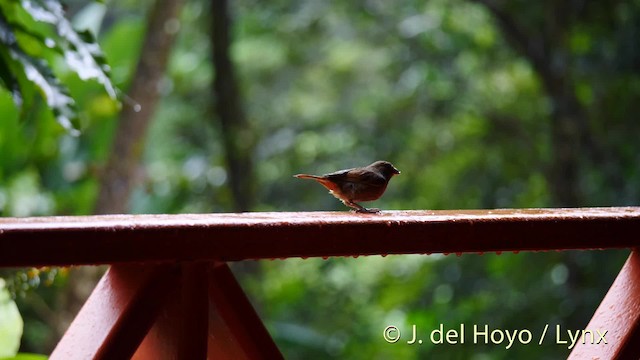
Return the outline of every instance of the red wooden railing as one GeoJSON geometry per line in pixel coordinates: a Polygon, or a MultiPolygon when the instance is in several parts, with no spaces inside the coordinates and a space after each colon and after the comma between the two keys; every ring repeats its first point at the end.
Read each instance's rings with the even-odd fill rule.
{"type": "MultiPolygon", "coordinates": [[[[379,214],[335,213],[331,212],[176,215],[126,215],[71,217],[0,218],[0,267],[27,266],[112,264],[52,354],[50,359],[154,359],[257,358],[274,359],[282,356],[225,262],[256,259],[402,254],[413,254],[631,248],[640,246],[640,207],[620,208],[546,209],[462,211],[390,211],[379,214]]],[[[607,329],[607,344],[578,344],[570,355],[571,359],[640,358],[640,254],[633,251],[587,328],[607,329]]]]}

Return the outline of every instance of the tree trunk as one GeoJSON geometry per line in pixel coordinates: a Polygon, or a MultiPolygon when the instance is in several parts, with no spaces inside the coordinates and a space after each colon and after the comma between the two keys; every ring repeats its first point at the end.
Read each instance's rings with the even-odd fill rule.
{"type": "Polygon", "coordinates": [[[582,125],[587,123],[587,118],[585,110],[579,104],[571,88],[562,85],[562,80],[559,86],[554,88],[552,84],[546,84],[547,91],[552,99],[553,110],[551,116],[551,137],[553,153],[553,157],[549,175],[551,187],[551,194],[554,201],[553,207],[573,207],[582,205],[584,201],[580,181],[580,160],[586,148],[584,131],[587,129],[581,129],[582,125]]]}
{"type": "MultiPolygon", "coordinates": [[[[149,125],[159,98],[158,85],[164,74],[177,31],[166,25],[178,17],[183,0],[157,0],[150,10],[147,22],[147,28],[140,57],[128,96],[137,102],[136,107],[128,106],[124,107],[119,119],[109,160],[100,184],[100,192],[95,208],[95,214],[127,213],[130,195],[138,172],[139,164],[144,147],[146,131],[149,125]]],[[[80,309],[104,272],[104,268],[88,267],[72,268],[65,292],[60,294],[59,305],[64,308],[59,312],[59,322],[64,325],[55,327],[57,338],[59,339],[80,309]]]]}
{"type": "Polygon", "coordinates": [[[547,175],[550,186],[553,206],[564,207],[581,206],[584,202],[580,181],[580,166],[584,153],[588,152],[596,162],[601,157],[599,148],[589,128],[587,112],[575,96],[575,85],[571,76],[569,66],[570,53],[563,41],[566,39],[570,24],[571,11],[561,2],[532,3],[532,6],[547,6],[547,15],[539,25],[543,31],[537,28],[527,28],[518,20],[518,15],[507,11],[508,3],[492,0],[472,0],[483,5],[490,11],[508,43],[529,62],[539,77],[546,93],[549,97],[553,107],[551,115],[551,146],[553,151],[550,168],[547,175]]]}
{"type": "Polygon", "coordinates": [[[235,70],[229,54],[232,27],[227,0],[213,0],[211,4],[212,18],[212,26],[210,35],[215,76],[212,96],[216,105],[215,109],[220,125],[226,160],[229,173],[229,182],[234,202],[235,211],[247,211],[251,209],[254,197],[252,153],[255,141],[241,104],[240,94],[235,76],[235,70]]]}
{"type": "Polygon", "coordinates": [[[139,173],[139,164],[144,148],[145,136],[159,98],[159,84],[164,75],[171,49],[178,30],[166,25],[177,20],[183,0],[157,0],[153,6],[149,15],[147,30],[136,72],[128,95],[139,104],[124,107],[120,117],[114,139],[112,151],[100,185],[100,191],[95,210],[95,214],[128,213],[128,204],[131,192],[139,173]]]}

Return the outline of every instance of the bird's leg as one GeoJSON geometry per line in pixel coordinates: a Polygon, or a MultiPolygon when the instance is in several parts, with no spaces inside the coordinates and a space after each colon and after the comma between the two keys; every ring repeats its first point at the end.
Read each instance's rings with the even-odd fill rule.
{"type": "Polygon", "coordinates": [[[376,208],[366,208],[354,202],[350,201],[346,201],[345,204],[355,210],[355,212],[360,213],[376,213],[380,212],[380,209],[376,208]]]}

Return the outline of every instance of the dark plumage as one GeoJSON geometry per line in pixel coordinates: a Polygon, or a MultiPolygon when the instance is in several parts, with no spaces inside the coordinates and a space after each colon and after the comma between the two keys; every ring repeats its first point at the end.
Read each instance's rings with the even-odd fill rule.
{"type": "Polygon", "coordinates": [[[331,194],[340,200],[346,205],[354,209],[358,212],[374,213],[381,211],[377,208],[368,209],[356,203],[357,202],[373,201],[381,197],[385,191],[389,181],[393,176],[401,173],[392,164],[386,161],[376,161],[369,166],[342,170],[320,176],[304,174],[298,174],[293,176],[298,178],[315,180],[328,189],[331,194]]]}

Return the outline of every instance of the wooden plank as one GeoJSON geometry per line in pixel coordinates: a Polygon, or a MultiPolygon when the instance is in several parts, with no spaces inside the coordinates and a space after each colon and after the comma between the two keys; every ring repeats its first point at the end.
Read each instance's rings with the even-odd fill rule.
{"type": "Polygon", "coordinates": [[[180,264],[181,272],[179,278],[171,284],[171,289],[168,290],[168,300],[162,308],[154,324],[140,345],[132,359],[137,360],[147,359],[151,360],[172,359],[184,359],[203,360],[207,358],[208,314],[209,310],[208,291],[208,264],[200,263],[180,264]]]}
{"type": "Polygon", "coordinates": [[[570,355],[569,359],[581,360],[586,359],[638,359],[640,355],[640,254],[637,250],[632,252],[607,294],[596,311],[593,317],[585,329],[592,333],[580,334],[580,338],[570,355]]]}
{"type": "Polygon", "coordinates": [[[68,360],[79,359],[125,359],[131,357],[153,323],[177,277],[172,267],[165,265],[117,265],[110,268],[98,284],[49,358],[53,360],[60,359],[68,360]]]}
{"type": "Polygon", "coordinates": [[[213,269],[210,279],[209,288],[210,297],[213,305],[210,323],[209,344],[209,357],[213,359],[283,359],[282,355],[229,268],[226,264],[220,264],[213,269]]]}
{"type": "Polygon", "coordinates": [[[169,215],[112,215],[77,217],[0,218],[0,265],[5,267],[136,262],[215,261],[301,257],[437,253],[624,248],[640,246],[640,238],[633,236],[640,228],[640,207],[612,208],[432,211],[386,211],[379,214],[358,214],[347,212],[264,213],[169,215]]]}

